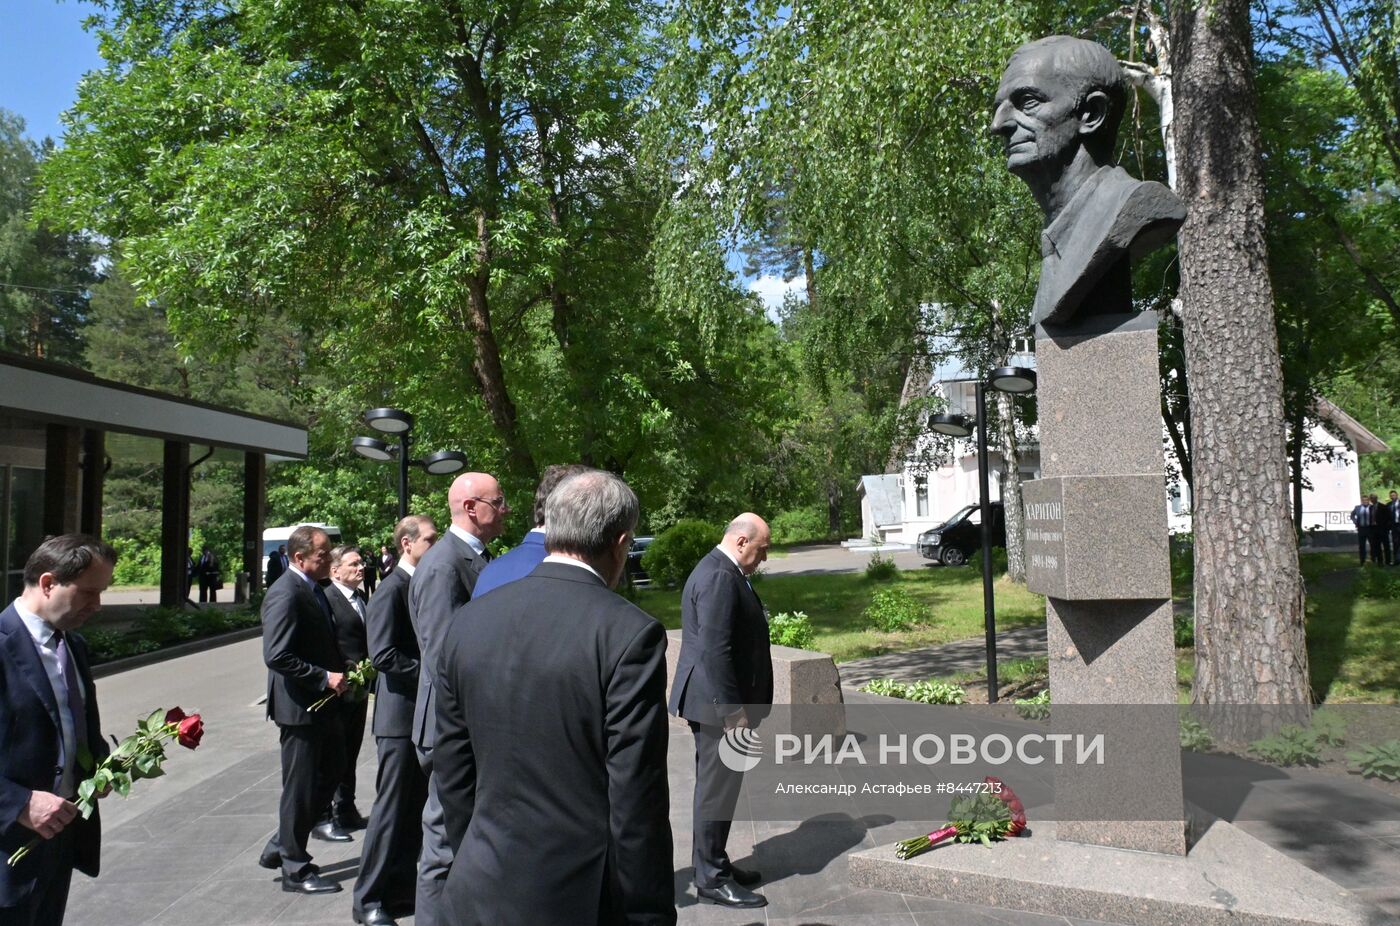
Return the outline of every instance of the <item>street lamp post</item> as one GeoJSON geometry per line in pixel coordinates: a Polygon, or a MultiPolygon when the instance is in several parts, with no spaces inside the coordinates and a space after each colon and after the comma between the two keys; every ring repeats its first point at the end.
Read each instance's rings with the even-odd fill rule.
{"type": "Polygon", "coordinates": [[[984,611],[984,626],[986,650],[988,697],[989,703],[996,703],[998,690],[992,558],[992,535],[989,493],[989,470],[986,437],[986,413],[985,388],[1015,394],[1025,394],[1034,390],[1037,376],[1033,370],[1017,367],[1004,367],[993,370],[985,381],[979,380],[975,388],[975,422],[969,422],[965,415],[953,414],[932,414],[928,421],[931,431],[963,439],[976,431],[979,481],[984,611]]]}
{"type": "Polygon", "coordinates": [[[463,452],[455,450],[438,451],[422,459],[414,460],[409,454],[414,418],[410,413],[396,408],[383,407],[372,409],[364,413],[363,418],[370,427],[386,435],[398,436],[398,445],[393,446],[378,438],[358,437],[351,439],[352,449],[365,458],[387,462],[397,456],[399,463],[398,518],[402,519],[408,515],[408,478],[410,465],[419,466],[429,474],[440,475],[455,473],[465,467],[467,459],[463,452]]]}

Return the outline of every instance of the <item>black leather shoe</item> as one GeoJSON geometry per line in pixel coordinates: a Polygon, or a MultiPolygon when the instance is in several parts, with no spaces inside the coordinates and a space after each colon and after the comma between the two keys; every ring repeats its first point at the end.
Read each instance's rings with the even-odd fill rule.
{"type": "Polygon", "coordinates": [[[708,903],[737,908],[757,908],[766,906],[768,902],[765,897],[735,883],[727,881],[714,888],[697,887],[697,894],[700,903],[708,903]]]}
{"type": "Polygon", "coordinates": [[[322,894],[340,892],[343,887],[338,883],[324,878],[317,872],[313,871],[298,879],[285,875],[282,880],[282,889],[287,892],[306,894],[322,894]]]}
{"type": "Polygon", "coordinates": [[[368,821],[355,807],[351,806],[345,810],[337,812],[333,817],[335,824],[340,828],[347,831],[362,830],[367,827],[368,821]]]}
{"type": "Polygon", "coordinates": [[[762,879],[761,873],[755,870],[751,870],[740,868],[736,866],[730,866],[730,872],[732,879],[740,885],[746,887],[750,887],[759,883],[762,879]]]}
{"type": "Polygon", "coordinates": [[[312,830],[310,835],[314,838],[325,841],[334,842],[345,842],[354,841],[352,836],[333,822],[329,821],[317,825],[312,830]]]}
{"type": "Polygon", "coordinates": [[[279,852],[271,850],[264,850],[260,856],[258,862],[259,865],[267,869],[276,870],[281,868],[281,857],[279,852]]]}
{"type": "Polygon", "coordinates": [[[363,911],[353,911],[354,921],[365,926],[397,926],[396,921],[380,906],[366,907],[363,911]]]}

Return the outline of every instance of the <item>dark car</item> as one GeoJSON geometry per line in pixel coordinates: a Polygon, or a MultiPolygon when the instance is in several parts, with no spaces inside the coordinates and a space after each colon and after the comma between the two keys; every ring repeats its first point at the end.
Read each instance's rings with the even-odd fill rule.
{"type": "Polygon", "coordinates": [[[626,570],[627,580],[635,584],[650,583],[650,578],[642,566],[641,560],[644,553],[653,541],[654,537],[646,536],[644,537],[634,537],[627,557],[626,570]]]}
{"type": "MultiPolygon", "coordinates": [[[[962,566],[981,549],[981,519],[979,505],[969,505],[960,510],[943,524],[921,534],[918,539],[917,548],[920,554],[948,566],[962,566]]],[[[990,504],[992,523],[992,546],[1005,547],[1005,525],[1004,506],[1000,501],[990,504]]]]}

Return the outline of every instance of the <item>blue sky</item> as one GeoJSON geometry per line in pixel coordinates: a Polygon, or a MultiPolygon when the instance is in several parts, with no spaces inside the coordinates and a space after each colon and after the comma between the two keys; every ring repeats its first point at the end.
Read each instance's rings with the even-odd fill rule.
{"type": "Polygon", "coordinates": [[[48,135],[59,141],[63,130],[58,118],[73,102],[79,77],[101,65],[95,38],[81,28],[81,21],[95,10],[90,4],[73,0],[0,0],[0,106],[24,117],[29,137],[38,140],[48,135]]]}

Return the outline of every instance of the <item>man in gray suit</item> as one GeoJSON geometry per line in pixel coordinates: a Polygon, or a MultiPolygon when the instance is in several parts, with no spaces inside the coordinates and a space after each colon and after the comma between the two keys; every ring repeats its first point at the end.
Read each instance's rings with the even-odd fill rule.
{"type": "Polygon", "coordinates": [[[359,873],[354,890],[354,918],[367,926],[393,926],[392,910],[413,908],[418,855],[421,847],[421,819],[429,785],[417,759],[412,738],[414,709],[420,674],[420,652],[409,614],[408,593],[410,580],[419,561],[438,538],[433,520],[425,516],[410,515],[398,522],[393,538],[400,555],[394,569],[385,575],[368,608],[366,627],[370,657],[378,673],[372,730],[379,750],[376,796],[365,838],[359,873]]]}
{"type": "Polygon", "coordinates": [[[419,859],[414,921],[420,926],[434,926],[446,922],[441,893],[452,862],[439,794],[439,784],[434,777],[432,752],[436,734],[433,676],[436,671],[441,644],[454,612],[471,598],[477,578],[490,558],[485,545],[500,535],[510,508],[495,477],[482,473],[468,473],[458,476],[450,488],[448,498],[451,520],[449,531],[420,559],[409,585],[409,610],[421,653],[419,681],[413,719],[413,738],[421,766],[430,783],[422,820],[423,842],[419,859]]]}

